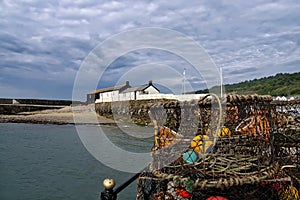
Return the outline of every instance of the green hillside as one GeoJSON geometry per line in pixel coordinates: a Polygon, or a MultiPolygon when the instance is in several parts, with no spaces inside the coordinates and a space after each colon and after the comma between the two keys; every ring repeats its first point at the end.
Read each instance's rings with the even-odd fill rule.
{"type": "MultiPolygon", "coordinates": [[[[226,84],[225,87],[225,92],[227,93],[244,94],[258,94],[262,95],[283,96],[300,96],[300,72],[295,73],[291,74],[285,73],[281,73],[277,74],[274,76],[265,77],[260,79],[256,79],[242,82],[234,84],[226,84]]],[[[195,92],[197,93],[207,93],[209,89],[204,89],[206,90],[201,90],[195,92]]]]}

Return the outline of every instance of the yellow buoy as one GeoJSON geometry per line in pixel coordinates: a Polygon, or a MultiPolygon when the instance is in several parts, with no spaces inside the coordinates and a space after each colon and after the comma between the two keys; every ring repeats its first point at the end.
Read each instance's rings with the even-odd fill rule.
{"type": "Polygon", "coordinates": [[[291,186],[289,186],[283,191],[282,192],[280,195],[280,198],[285,200],[289,200],[300,199],[299,193],[297,189],[295,187],[290,185],[291,186]]]}
{"type": "Polygon", "coordinates": [[[218,136],[221,137],[227,136],[230,137],[231,136],[231,132],[230,129],[224,126],[223,126],[221,131],[218,132],[218,136]]]}
{"type": "Polygon", "coordinates": [[[197,135],[199,136],[195,136],[192,140],[190,146],[191,149],[198,153],[202,152],[201,151],[201,149],[203,153],[208,153],[208,151],[213,145],[213,141],[208,139],[210,138],[206,135],[197,135]]]}

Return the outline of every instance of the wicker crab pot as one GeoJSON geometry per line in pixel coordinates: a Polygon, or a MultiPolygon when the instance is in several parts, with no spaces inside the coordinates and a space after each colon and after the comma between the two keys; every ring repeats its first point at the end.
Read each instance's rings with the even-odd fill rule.
{"type": "Polygon", "coordinates": [[[286,186],[286,192],[292,192],[300,189],[300,117],[299,113],[300,107],[300,100],[293,100],[295,101],[277,102],[272,102],[273,110],[275,111],[272,116],[274,122],[274,150],[275,160],[282,166],[284,173],[290,177],[292,181],[292,186],[286,186]]]}
{"type": "Polygon", "coordinates": [[[291,182],[290,177],[282,171],[280,166],[274,157],[274,142],[272,116],[271,98],[267,96],[244,96],[230,95],[226,97],[226,107],[222,107],[218,99],[209,95],[201,99],[193,102],[184,102],[172,101],[151,107],[150,113],[154,126],[154,145],[152,150],[153,162],[149,164],[148,170],[141,174],[139,178],[137,199],[167,199],[171,200],[205,199],[280,199],[291,182]],[[212,109],[213,105],[217,105],[216,109],[212,109]]]}

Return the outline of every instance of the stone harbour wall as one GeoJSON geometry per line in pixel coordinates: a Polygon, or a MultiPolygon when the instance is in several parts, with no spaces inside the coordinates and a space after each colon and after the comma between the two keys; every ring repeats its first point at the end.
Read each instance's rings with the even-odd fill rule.
{"type": "Polygon", "coordinates": [[[58,109],[64,107],[62,106],[56,106],[38,105],[30,105],[6,104],[1,104],[0,107],[0,114],[7,115],[11,115],[20,113],[25,112],[29,112],[45,110],[50,109],[58,109]]]}
{"type": "Polygon", "coordinates": [[[0,104],[25,104],[42,105],[47,105],[64,106],[68,106],[72,104],[81,104],[83,103],[79,101],[63,100],[57,100],[39,99],[20,99],[4,98],[0,98],[0,104]]]}
{"type": "Polygon", "coordinates": [[[12,114],[16,114],[24,112],[28,112],[44,110],[49,109],[58,109],[63,107],[66,106],[76,105],[85,104],[85,103],[79,101],[63,100],[57,100],[37,99],[20,99],[4,98],[0,98],[0,114],[10,115],[12,114]]]}
{"type": "Polygon", "coordinates": [[[155,104],[159,102],[164,102],[167,100],[140,100],[136,101],[133,100],[129,101],[111,102],[95,103],[95,111],[100,115],[111,119],[120,120],[126,122],[132,122],[139,125],[145,125],[150,124],[151,120],[148,113],[149,109],[155,104]]]}
{"type": "Polygon", "coordinates": [[[159,116],[152,116],[156,119],[162,116],[164,119],[158,121],[164,121],[164,123],[159,125],[165,125],[174,128],[175,131],[180,122],[181,112],[182,108],[186,107],[191,108],[199,107],[197,102],[193,103],[189,102],[180,102],[177,100],[160,99],[150,100],[135,100],[129,101],[111,102],[95,103],[95,111],[100,115],[112,119],[128,122],[132,122],[139,125],[147,125],[152,122],[149,114],[149,110],[154,111],[152,110],[157,108],[158,112],[151,112],[154,113],[160,113],[159,116]]]}

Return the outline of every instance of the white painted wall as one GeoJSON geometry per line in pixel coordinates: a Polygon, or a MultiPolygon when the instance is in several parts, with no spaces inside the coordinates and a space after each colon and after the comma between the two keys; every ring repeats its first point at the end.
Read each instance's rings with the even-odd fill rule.
{"type": "Polygon", "coordinates": [[[119,95],[119,91],[117,90],[115,91],[113,91],[111,92],[112,96],[112,101],[119,101],[120,99],[119,95]]]}
{"type": "MultiPolygon", "coordinates": [[[[159,94],[161,93],[153,94],[141,94],[141,92],[137,94],[137,98],[136,100],[140,100],[159,99],[166,99],[184,101],[190,101],[194,99],[198,99],[202,98],[208,94],[187,94],[183,95],[165,94],[159,94]]],[[[123,93],[119,94],[119,101],[122,101],[135,100],[134,98],[134,92],[130,92],[126,93],[123,93]]],[[[112,100],[112,98],[102,98],[104,99],[99,98],[101,99],[97,99],[95,103],[106,102],[111,102],[112,100]]],[[[101,98],[101,93],[100,96],[101,98]]]]}
{"type": "Polygon", "coordinates": [[[141,91],[136,91],[136,100],[138,100],[139,99],[141,95],[149,95],[147,94],[143,94],[143,92],[141,91]]]}
{"type": "Polygon", "coordinates": [[[95,103],[105,102],[120,101],[137,100],[158,99],[172,99],[182,101],[189,101],[195,99],[199,99],[205,96],[207,94],[187,94],[183,95],[165,94],[160,94],[153,86],[149,86],[151,87],[146,88],[144,93],[141,91],[129,92],[121,93],[120,94],[118,90],[114,91],[106,92],[100,94],[100,98],[96,99],[95,103]],[[135,92],[136,94],[136,100],[135,97],[135,92]]]}
{"type": "Polygon", "coordinates": [[[134,92],[125,92],[127,93],[123,92],[125,93],[120,93],[119,96],[120,101],[123,101],[134,100],[134,92]]]}
{"type": "Polygon", "coordinates": [[[143,94],[138,96],[137,100],[157,99],[166,99],[184,101],[190,101],[190,100],[203,98],[207,94],[188,94],[182,95],[166,94],[162,94],[158,93],[160,94],[143,94]]]}
{"type": "Polygon", "coordinates": [[[152,86],[150,86],[144,90],[146,92],[144,93],[151,94],[159,94],[159,92],[160,91],[156,90],[156,88],[151,85],[152,86]]]}
{"type": "Polygon", "coordinates": [[[96,99],[95,103],[96,102],[111,102],[112,100],[113,94],[112,96],[112,91],[108,92],[100,93],[99,95],[99,99],[96,99]]]}

